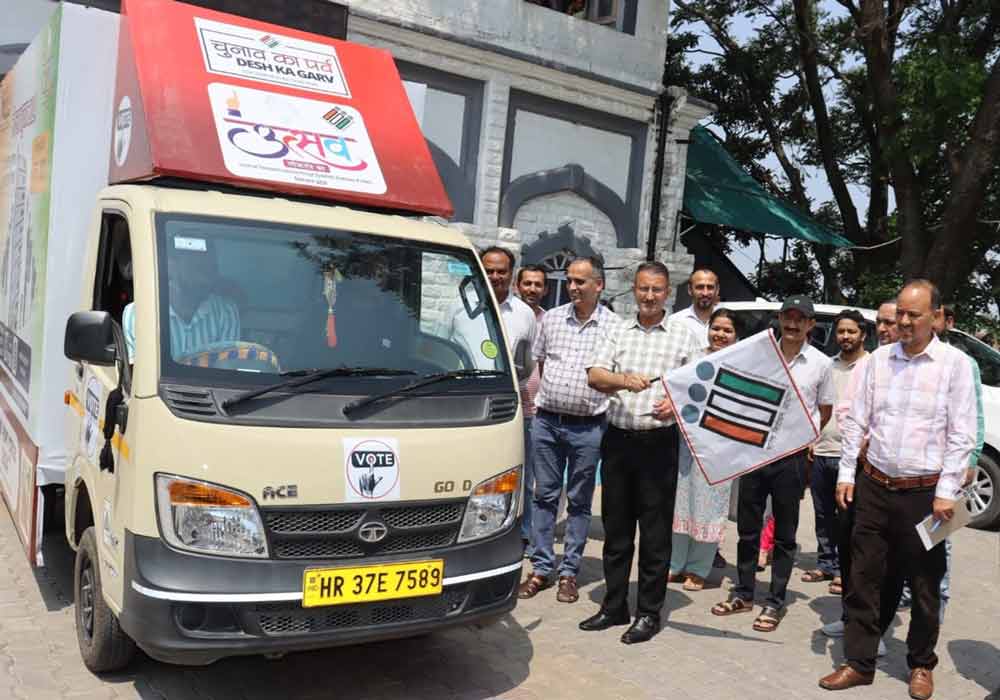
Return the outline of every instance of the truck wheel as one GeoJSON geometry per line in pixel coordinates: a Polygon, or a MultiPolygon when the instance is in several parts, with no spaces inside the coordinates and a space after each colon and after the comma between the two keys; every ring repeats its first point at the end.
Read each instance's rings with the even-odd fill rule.
{"type": "Polygon", "coordinates": [[[969,487],[970,498],[968,504],[973,516],[969,526],[982,529],[988,529],[1000,523],[1000,465],[990,454],[982,453],[975,471],[973,482],[969,487]]]}
{"type": "Polygon", "coordinates": [[[124,668],[130,662],[135,652],[135,643],[121,628],[119,622],[103,599],[96,541],[95,529],[92,525],[86,529],[80,540],[76,556],[74,573],[75,620],[79,647],[85,666],[95,674],[124,668]]]}

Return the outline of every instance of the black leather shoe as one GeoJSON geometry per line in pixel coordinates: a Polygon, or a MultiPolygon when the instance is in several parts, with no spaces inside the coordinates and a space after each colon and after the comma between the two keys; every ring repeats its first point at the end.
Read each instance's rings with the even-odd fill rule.
{"type": "Polygon", "coordinates": [[[644,615],[636,618],[632,625],[626,631],[621,638],[622,643],[627,644],[634,644],[648,641],[660,631],[660,622],[657,618],[648,615],[644,615]]]}
{"type": "Polygon", "coordinates": [[[611,627],[629,624],[630,618],[627,613],[613,614],[601,609],[594,615],[579,623],[579,629],[586,631],[600,631],[605,630],[611,627]]]}

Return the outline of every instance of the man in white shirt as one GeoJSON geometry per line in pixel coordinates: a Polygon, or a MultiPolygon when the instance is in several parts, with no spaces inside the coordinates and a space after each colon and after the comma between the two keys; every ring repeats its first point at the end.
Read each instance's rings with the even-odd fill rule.
{"type": "MultiPolygon", "coordinates": [[[[803,494],[807,450],[803,449],[741,477],[738,510],[738,581],[729,598],[713,607],[711,613],[722,616],[751,611],[753,607],[756,582],[756,571],[766,498],[770,495],[775,521],[775,542],[770,589],[764,607],[752,626],[759,632],[772,632],[777,628],[784,613],[788,582],[793,568],[801,498],[803,494]]],[[[779,345],[801,399],[808,410],[816,428],[820,431],[831,418],[834,399],[831,359],[810,344],[808,338],[816,322],[813,303],[803,296],[792,296],[783,303],[779,315],[782,334],[779,345]]]]}
{"type": "MultiPolygon", "coordinates": [[[[536,322],[535,314],[527,304],[510,293],[514,267],[514,254],[500,246],[492,246],[481,252],[481,259],[498,304],[509,347],[512,353],[520,340],[526,340],[530,346],[534,339],[536,322]]],[[[482,345],[490,340],[482,315],[470,320],[463,306],[459,304],[446,317],[444,335],[465,348],[471,358],[479,363],[479,358],[488,357],[482,350],[482,345]]]]}
{"type": "Polygon", "coordinates": [[[693,331],[704,347],[708,348],[708,338],[709,320],[720,300],[720,289],[718,277],[713,271],[705,268],[697,269],[689,276],[688,291],[692,301],[692,305],[671,315],[670,319],[680,321],[693,331]]]}
{"type": "Polygon", "coordinates": [[[977,413],[974,378],[966,355],[936,338],[933,326],[942,313],[939,290],[928,280],[911,280],[896,298],[900,341],[872,352],[856,397],[841,426],[842,449],[836,499],[841,509],[854,502],[855,524],[852,540],[851,586],[844,602],[847,612],[845,651],[847,663],[820,680],[821,688],[840,690],[873,683],[877,645],[880,637],[881,590],[900,588],[899,578],[909,577],[913,594],[910,628],[907,636],[910,697],[925,700],[933,695],[933,670],[938,660],[934,650],[939,636],[940,583],[946,567],[943,543],[926,551],[913,525],[931,513],[937,522],[953,518],[957,496],[976,443],[977,413]],[[860,452],[865,435],[869,437],[867,453],[860,452]]]}

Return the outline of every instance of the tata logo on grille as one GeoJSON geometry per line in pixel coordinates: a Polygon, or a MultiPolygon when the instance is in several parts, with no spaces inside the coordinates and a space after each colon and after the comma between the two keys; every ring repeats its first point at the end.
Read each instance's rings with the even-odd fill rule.
{"type": "Polygon", "coordinates": [[[359,528],[358,535],[361,540],[367,543],[376,543],[384,539],[388,533],[388,527],[384,524],[380,522],[366,522],[359,528]]]}

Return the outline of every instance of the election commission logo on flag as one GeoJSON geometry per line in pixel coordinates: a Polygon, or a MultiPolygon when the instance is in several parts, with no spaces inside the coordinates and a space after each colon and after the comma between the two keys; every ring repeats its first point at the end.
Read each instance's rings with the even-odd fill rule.
{"type": "Polygon", "coordinates": [[[710,484],[717,484],[754,470],[804,448],[818,437],[818,431],[794,383],[772,332],[768,329],[730,347],[708,355],[667,375],[663,381],[683,435],[697,464],[710,484]]]}

